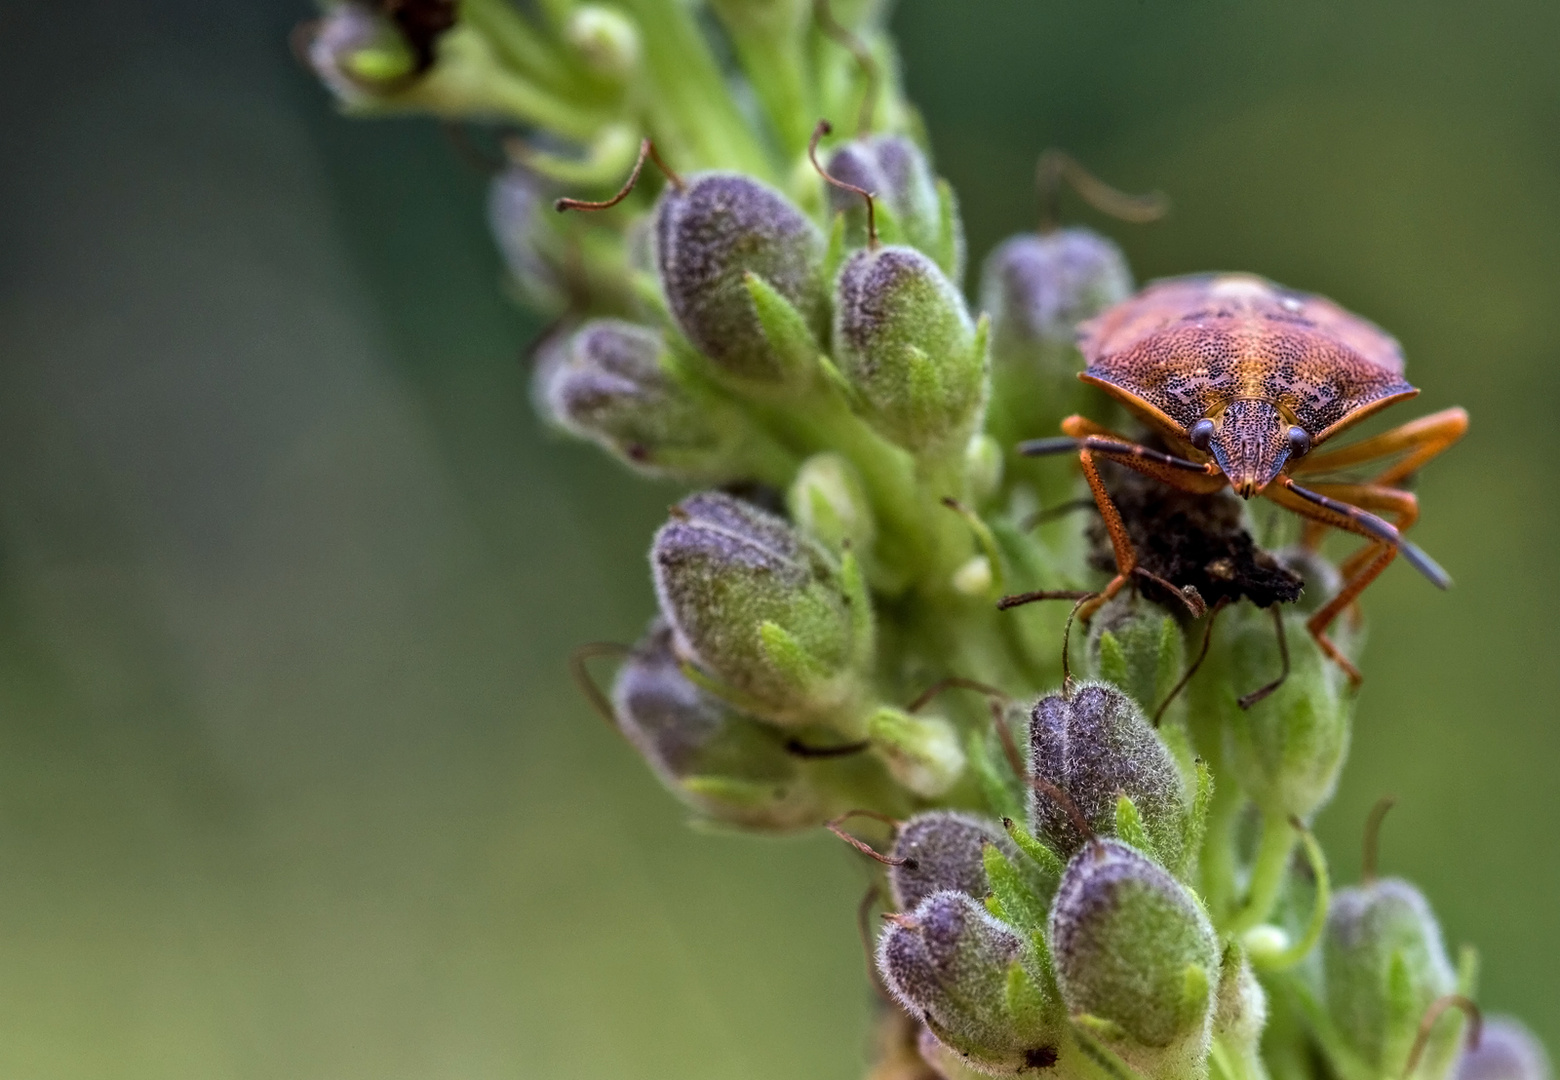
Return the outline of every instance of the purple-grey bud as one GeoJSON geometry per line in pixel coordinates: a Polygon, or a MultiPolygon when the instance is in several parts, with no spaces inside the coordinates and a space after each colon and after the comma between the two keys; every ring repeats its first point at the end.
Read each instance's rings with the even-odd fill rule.
{"type": "Polygon", "coordinates": [[[562,267],[565,256],[565,240],[556,223],[549,196],[543,181],[532,171],[520,166],[512,166],[497,173],[490,183],[488,199],[488,218],[490,230],[508,269],[528,299],[539,307],[549,309],[563,306],[566,292],[562,267]]]}
{"type": "Polygon", "coordinates": [[[818,227],[778,191],[746,175],[715,171],[690,178],[683,187],[669,186],[660,198],[655,215],[655,250],[661,285],[669,310],[686,336],[726,374],[752,383],[783,383],[797,376],[790,358],[777,347],[761,323],[747,276],[755,275],[792,307],[812,337],[821,342],[827,318],[827,302],[822,279],[823,237],[818,227]]]}
{"type": "Polygon", "coordinates": [[[679,651],[705,673],[776,723],[799,723],[830,718],[834,710],[861,703],[862,679],[871,658],[871,612],[859,580],[849,553],[843,568],[825,548],[778,517],[731,496],[710,491],[684,499],[656,535],[650,556],[661,609],[675,630],[679,651]]]}
{"type": "MultiPolygon", "coordinates": [[[[1434,1000],[1456,989],[1456,976],[1446,954],[1440,928],[1428,903],[1416,887],[1403,880],[1387,878],[1336,891],[1331,900],[1323,939],[1322,958],[1324,994],[1327,1011],[1342,1038],[1361,1058],[1386,1076],[1402,1072],[1423,1015],[1434,1000]]],[[[1458,1048],[1454,1027],[1449,1017],[1430,1044],[1424,1059],[1429,1075],[1441,1075],[1458,1048]]]]}
{"type": "MultiPolygon", "coordinates": [[[[1131,798],[1154,849],[1150,854],[1168,867],[1179,869],[1183,861],[1190,802],[1175,759],[1133,700],[1109,683],[1076,684],[1070,695],[1054,694],[1041,699],[1032,710],[1030,732],[1032,775],[1052,783],[1069,797],[1096,835],[1116,833],[1119,796],[1131,798]]],[[[1038,788],[1030,796],[1031,829],[1067,859],[1087,843],[1065,806],[1038,788]]]]}
{"type": "Polygon", "coordinates": [[[992,317],[992,349],[994,364],[1053,364],[1065,353],[1069,375],[1078,369],[1071,359],[1078,325],[1131,295],[1134,283],[1123,254],[1113,242],[1085,228],[1068,228],[1045,234],[1020,234],[1005,241],[992,252],[984,265],[980,292],[982,308],[992,317]]]}
{"type": "Polygon", "coordinates": [[[986,395],[984,336],[975,331],[960,293],[931,259],[910,247],[889,245],[857,251],[844,263],[837,280],[833,359],[865,405],[867,419],[888,439],[915,452],[960,450],[978,424],[986,395]]]}
{"type": "Polygon", "coordinates": [[[1484,1019],[1478,1045],[1465,1050],[1456,1065],[1452,1080],[1551,1080],[1552,1070],[1545,1048],[1521,1022],[1511,1017],[1494,1016],[1484,1019]]]}
{"type": "Polygon", "coordinates": [[[551,419],[574,434],[591,439],[632,466],[648,474],[688,480],[725,480],[745,475],[750,460],[745,448],[752,435],[740,414],[720,399],[694,393],[673,376],[660,332],[615,318],[589,321],[571,335],[558,358],[537,365],[537,398],[551,419]]]}
{"type": "MultiPolygon", "coordinates": [[[[885,228],[884,240],[901,240],[934,259],[954,282],[962,280],[965,249],[961,222],[956,212],[945,222],[943,204],[936,178],[924,153],[912,140],[900,135],[873,135],[847,142],[833,151],[826,170],[834,178],[874,194],[880,226],[890,223],[900,235],[896,237],[885,228]]],[[[844,213],[852,246],[861,246],[868,242],[866,202],[854,192],[830,185],[828,191],[832,213],[844,213]]]]}
{"type": "Polygon", "coordinates": [[[329,8],[316,25],[307,47],[307,58],[315,73],[344,104],[351,105],[403,87],[418,72],[418,58],[412,46],[391,21],[366,4],[347,0],[329,8]]]}
{"type": "Polygon", "coordinates": [[[670,626],[657,618],[619,670],[612,694],[618,727],[645,758],[660,780],[686,803],[706,817],[746,828],[778,832],[816,825],[828,816],[818,792],[808,782],[797,760],[787,753],[781,733],[742,715],[686,678],[675,654],[670,626]]]}
{"type": "Polygon", "coordinates": [[[912,1015],[920,1017],[939,1040],[979,1071],[997,1075],[1009,1075],[1055,1063],[1058,1054],[1059,1018],[1055,1005],[1027,969],[1030,959],[1025,941],[1007,925],[992,917],[976,900],[962,893],[947,891],[930,894],[913,911],[892,924],[879,941],[878,966],[888,989],[912,1015]]]}
{"type": "Polygon", "coordinates": [[[980,900],[989,892],[982,846],[988,843],[996,845],[1012,857],[1017,858],[1016,849],[1009,837],[995,823],[969,814],[951,811],[929,811],[910,818],[899,830],[891,854],[894,858],[905,860],[902,865],[892,866],[889,872],[890,885],[895,907],[909,911],[934,892],[956,891],[980,900]]]}
{"type": "Polygon", "coordinates": [[[1212,991],[1220,974],[1220,952],[1214,930],[1198,901],[1165,871],[1135,850],[1113,839],[1091,842],[1072,859],[1063,876],[1051,910],[1050,941],[1058,983],[1070,1014],[1083,1014],[1119,1027],[1141,1048],[1205,1047],[1214,1003],[1212,991]]]}

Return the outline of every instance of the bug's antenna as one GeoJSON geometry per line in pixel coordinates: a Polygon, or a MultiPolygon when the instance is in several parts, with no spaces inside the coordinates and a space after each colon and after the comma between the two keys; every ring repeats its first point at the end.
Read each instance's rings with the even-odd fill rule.
{"type": "Polygon", "coordinates": [[[875,195],[865,189],[832,176],[818,162],[816,152],[818,144],[822,137],[831,133],[833,128],[827,119],[819,119],[808,145],[808,157],[814,168],[825,181],[835,187],[861,196],[865,199],[867,213],[868,245],[870,249],[877,249],[878,239],[875,221],[875,195]]]}
{"type": "Polygon", "coordinates": [[[1036,165],[1036,182],[1041,204],[1040,233],[1055,232],[1060,226],[1060,197],[1063,183],[1069,186],[1090,206],[1120,220],[1136,224],[1149,223],[1162,217],[1168,211],[1168,200],[1160,191],[1138,196],[1126,194],[1106,184],[1087,171],[1069,154],[1059,149],[1051,148],[1041,153],[1036,165]]]}
{"type": "Polygon", "coordinates": [[[1396,796],[1386,795],[1377,800],[1367,817],[1364,832],[1362,859],[1362,881],[1369,884],[1377,879],[1380,831],[1386,815],[1396,804],[1396,796]]]}
{"type": "Polygon", "coordinates": [[[1221,597],[1216,603],[1211,612],[1198,655],[1153,714],[1152,724],[1155,728],[1159,727],[1164,712],[1191,680],[1205,660],[1209,652],[1217,617],[1228,603],[1228,597],[1221,597]]]}
{"type": "Polygon", "coordinates": [[[1070,647],[1070,633],[1074,622],[1081,608],[1091,600],[1099,595],[1095,593],[1090,593],[1079,597],[1070,612],[1065,625],[1062,646],[1062,667],[1063,679],[1061,691],[1064,700],[1070,699],[1072,690],[1072,680],[1069,655],[1070,647]]]}
{"type": "Polygon", "coordinates": [[[1412,1076],[1424,1053],[1436,1023],[1449,1008],[1458,1008],[1466,1014],[1470,1025],[1467,1043],[1468,1049],[1477,1049],[1482,1035],[1482,1013],[1472,1000],[1461,994],[1447,994],[1434,1000],[1427,1009],[1422,1018],[1402,1075],[1404,1080],[1412,1076]]]}
{"type": "Polygon", "coordinates": [[[828,0],[817,0],[814,6],[814,15],[819,27],[825,35],[850,52],[860,68],[866,81],[866,86],[857,121],[857,136],[862,135],[870,130],[875,113],[881,80],[878,64],[865,43],[856,35],[837,21],[833,14],[828,0]]]}
{"type": "Polygon", "coordinates": [[[1290,673],[1290,658],[1283,616],[1279,604],[1273,603],[1270,608],[1274,621],[1278,645],[1281,657],[1281,672],[1275,680],[1239,698],[1236,703],[1243,710],[1247,710],[1270,695],[1283,685],[1290,673]]]}
{"type": "Polygon", "coordinates": [[[894,867],[904,866],[913,869],[918,865],[915,859],[908,857],[895,857],[882,854],[863,841],[845,831],[842,826],[843,822],[853,817],[864,816],[885,823],[897,830],[904,824],[899,820],[872,810],[856,809],[847,812],[825,823],[825,827],[836,836],[867,856],[887,866],[894,867]]]}
{"type": "Polygon", "coordinates": [[[569,210],[596,211],[608,209],[624,201],[635,188],[647,158],[652,160],[678,192],[686,190],[686,185],[682,178],[665,163],[654,146],[653,140],[647,137],[642,140],[638,157],[624,185],[612,198],[602,201],[591,201],[568,198],[558,198],[554,204],[555,210],[561,213],[569,210]]]}
{"type": "Polygon", "coordinates": [[[588,661],[603,657],[625,657],[632,651],[629,647],[618,643],[597,642],[582,645],[573,650],[568,661],[571,676],[593,710],[604,719],[613,730],[621,733],[612,704],[607,696],[596,684],[588,668],[588,661]]]}

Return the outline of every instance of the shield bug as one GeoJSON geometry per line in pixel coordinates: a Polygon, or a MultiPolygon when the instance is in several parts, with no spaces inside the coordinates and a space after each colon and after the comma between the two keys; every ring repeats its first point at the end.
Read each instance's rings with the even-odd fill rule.
{"type": "Polygon", "coordinates": [[[1087,366],[1080,378],[1113,396],[1163,438],[1170,452],[1145,447],[1076,414],[1062,422],[1066,438],[1033,440],[1019,447],[1029,456],[1075,451],[1111,537],[1118,573],[1098,596],[1079,610],[1086,616],[1125,585],[1138,569],[1135,551],[1119,514],[1099,476],[1097,460],[1109,460],[1191,493],[1213,494],[1229,487],[1246,500],[1257,494],[1306,518],[1306,544],[1314,547],[1330,527],[1360,536],[1368,543],[1343,564],[1341,590],[1309,619],[1308,629],[1324,651],[1358,683],[1360,674],[1325,635],[1329,626],[1400,553],[1434,584],[1445,589],[1451,580],[1433,560],[1401,535],[1418,517],[1417,499],[1400,485],[1409,475],[1464,435],[1469,420],[1463,408],[1447,409],[1342,448],[1322,451],[1320,445],[1372,414],[1420,392],[1404,379],[1404,359],[1397,341],[1373,324],[1322,297],[1287,290],[1254,275],[1217,273],[1159,281],[1079,327],[1079,340],[1087,366]],[[1344,482],[1339,472],[1380,462],[1391,462],[1364,482],[1344,482]],[[1296,477],[1319,477],[1302,487],[1296,477]]]}

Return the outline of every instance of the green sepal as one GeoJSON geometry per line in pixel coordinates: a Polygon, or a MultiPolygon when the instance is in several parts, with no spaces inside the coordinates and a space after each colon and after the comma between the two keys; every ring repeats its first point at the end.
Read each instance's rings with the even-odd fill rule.
{"type": "Polygon", "coordinates": [[[860,560],[848,546],[841,556],[841,580],[844,597],[851,610],[851,650],[855,668],[861,669],[870,664],[875,650],[875,630],[874,615],[869,591],[860,560]]]}
{"type": "Polygon", "coordinates": [[[830,228],[823,261],[823,275],[826,282],[833,283],[850,252],[846,242],[846,229],[845,214],[835,213],[830,228]]]}
{"type": "Polygon", "coordinates": [[[1107,1045],[1106,1041],[1117,1041],[1126,1036],[1125,1031],[1118,1025],[1111,1021],[1087,1014],[1075,1014],[1071,1019],[1071,1029],[1075,1040],[1083,1054],[1112,1080],[1142,1080],[1138,1073],[1107,1045]]]}
{"type": "Polygon", "coordinates": [[[1199,964],[1188,964],[1185,970],[1179,1006],[1183,1024],[1190,1026],[1206,1013],[1212,988],[1206,970],[1199,964]]]}
{"type": "Polygon", "coordinates": [[[947,180],[938,177],[936,184],[939,219],[936,249],[928,253],[948,277],[957,284],[961,284],[962,268],[960,261],[959,226],[957,200],[954,190],[947,180]]]}
{"type": "Polygon", "coordinates": [[[1204,759],[1198,758],[1194,761],[1195,779],[1195,788],[1190,811],[1185,818],[1184,827],[1185,841],[1182,848],[1185,853],[1185,863],[1181,870],[1184,875],[1190,875],[1196,868],[1198,855],[1201,850],[1206,831],[1214,793],[1214,780],[1212,770],[1204,759]]]}
{"type": "Polygon", "coordinates": [[[816,371],[820,348],[805,319],[795,306],[761,276],[751,271],[743,273],[743,282],[753,302],[755,313],[765,337],[779,359],[786,373],[785,382],[795,386],[809,383],[816,371]]]}
{"type": "Polygon", "coordinates": [[[895,244],[910,245],[904,229],[897,216],[884,199],[874,199],[874,215],[879,244],[895,244]]]}
{"type": "Polygon", "coordinates": [[[966,738],[966,755],[980,790],[992,815],[1006,820],[1022,816],[1025,812],[1022,792],[1011,782],[1011,772],[1000,764],[1000,757],[992,752],[989,741],[984,732],[974,731],[966,738]]]}
{"type": "Polygon", "coordinates": [[[1014,961],[1008,968],[1005,985],[1005,1005],[1015,1027],[1032,1030],[1039,1028],[1043,1025],[1049,1003],[1041,989],[1019,961],[1014,961]]]}
{"type": "Polygon", "coordinates": [[[1060,1000],[1060,993],[1049,943],[1043,930],[1037,930],[1029,933],[1030,956],[1041,984],[1047,994],[1056,1000],[1060,1000]]]}
{"type": "Polygon", "coordinates": [[[776,784],[718,775],[696,775],[682,778],[677,784],[691,795],[712,799],[742,807],[759,807],[773,801],[776,795],[776,784]]]}
{"type": "Polygon", "coordinates": [[[1134,802],[1126,794],[1118,795],[1115,814],[1115,830],[1117,838],[1135,848],[1155,861],[1159,861],[1156,849],[1139,812],[1134,802]]]}
{"type": "Polygon", "coordinates": [[[1131,692],[1131,686],[1125,653],[1116,634],[1110,631],[1103,631],[1099,640],[1098,677],[1102,680],[1111,683],[1126,692],[1131,692]]]}
{"type": "Polygon", "coordinates": [[[1045,927],[1048,915],[1047,907],[1001,850],[989,843],[983,846],[983,860],[989,886],[993,896],[1002,907],[1005,921],[1022,930],[1034,931],[1045,927]]]}
{"type": "Polygon", "coordinates": [[[771,620],[764,620],[758,628],[760,640],[767,658],[771,664],[799,687],[807,688],[823,676],[814,659],[792,633],[778,623],[771,620]]]}
{"type": "Polygon", "coordinates": [[[1003,825],[1022,853],[1037,865],[1042,873],[1049,879],[1059,881],[1066,868],[1065,862],[1050,848],[1010,817],[1003,817],[1003,825]]]}

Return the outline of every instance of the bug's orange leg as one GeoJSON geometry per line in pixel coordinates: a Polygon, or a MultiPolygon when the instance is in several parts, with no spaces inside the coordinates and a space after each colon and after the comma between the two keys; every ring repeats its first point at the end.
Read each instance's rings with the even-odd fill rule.
{"type": "MultiPolygon", "coordinates": [[[[1064,430],[1080,433],[1057,439],[1036,440],[1019,445],[1019,451],[1029,457],[1076,450],[1085,476],[1110,536],[1117,565],[1117,573],[1101,594],[1078,609],[1080,617],[1087,618],[1122,589],[1135,573],[1146,573],[1138,565],[1136,553],[1125,525],[1099,474],[1094,458],[1102,457],[1183,490],[1205,494],[1221,490],[1228,482],[1215,468],[1136,444],[1080,417],[1071,417],[1063,424],[1064,430]]],[[[1174,584],[1160,580],[1160,584],[1179,594],[1174,584]]]]}
{"type": "Polygon", "coordinates": [[[1450,579],[1442,569],[1414,545],[1402,538],[1397,529],[1381,518],[1361,508],[1319,492],[1300,487],[1286,476],[1263,490],[1264,497],[1317,523],[1365,537],[1373,542],[1366,550],[1374,553],[1346,581],[1341,591],[1308,621],[1307,628],[1321,649],[1348,674],[1351,683],[1357,685],[1361,679],[1360,673],[1326,636],[1326,630],[1400,552],[1432,582],[1443,588],[1450,584],[1450,579]]]}
{"type": "MultiPolygon", "coordinates": [[[[1311,491],[1369,511],[1394,515],[1392,523],[1399,533],[1404,532],[1416,522],[1419,515],[1417,498],[1413,493],[1375,484],[1314,484],[1308,486],[1311,491]]],[[[1345,580],[1351,578],[1374,554],[1372,545],[1366,545],[1354,553],[1340,565],[1340,572],[1345,580]]],[[[1325,526],[1308,520],[1307,527],[1322,530],[1325,526]]]]}
{"type": "MultiPolygon", "coordinates": [[[[1292,475],[1303,476],[1336,471],[1397,454],[1403,454],[1402,458],[1371,479],[1370,485],[1381,487],[1397,485],[1461,438],[1468,428],[1468,415],[1462,408],[1452,408],[1420,418],[1358,443],[1329,451],[1320,451],[1300,460],[1292,470],[1292,475]]],[[[1307,525],[1302,541],[1304,546],[1314,549],[1320,545],[1326,530],[1321,524],[1313,522],[1307,525]]],[[[1400,529],[1407,528],[1410,523],[1398,525],[1400,529]]]]}
{"type": "Polygon", "coordinates": [[[1396,485],[1459,440],[1467,431],[1469,420],[1466,410],[1455,407],[1423,417],[1354,444],[1336,449],[1318,451],[1298,461],[1292,471],[1295,477],[1339,470],[1400,453],[1406,456],[1372,479],[1372,484],[1396,485]]]}

